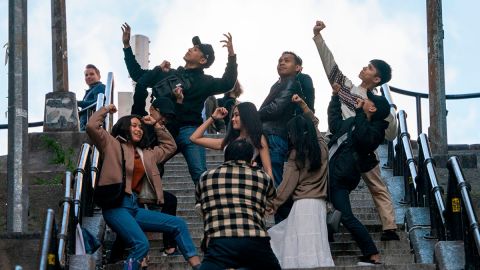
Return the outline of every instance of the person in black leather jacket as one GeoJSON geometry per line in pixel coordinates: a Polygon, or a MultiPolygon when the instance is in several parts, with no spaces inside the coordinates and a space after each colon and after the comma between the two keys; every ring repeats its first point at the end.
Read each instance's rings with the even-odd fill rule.
{"type": "Polygon", "coordinates": [[[380,264],[380,254],[366,228],[353,214],[349,197],[350,192],[356,188],[360,180],[360,174],[370,170],[378,164],[374,151],[383,142],[388,122],[384,120],[390,112],[390,105],[383,96],[377,96],[370,92],[367,93],[367,99],[358,98],[355,107],[355,117],[351,117],[344,120],[342,116],[341,103],[338,94],[341,85],[333,84],[333,94],[328,109],[328,119],[329,129],[332,134],[329,144],[329,170],[330,200],[336,209],[342,212],[341,223],[349,230],[362,252],[361,263],[372,264],[380,264]]]}
{"type": "Polygon", "coordinates": [[[165,93],[165,86],[171,86],[166,91],[168,97],[172,98],[175,103],[176,125],[167,127],[174,137],[178,148],[177,152],[182,152],[186,159],[193,182],[197,183],[200,176],[206,170],[205,149],[190,142],[189,137],[203,121],[201,114],[206,98],[212,95],[224,93],[233,88],[237,79],[237,64],[230,33],[224,35],[226,39],[221,41],[228,50],[228,62],[222,78],[217,78],[204,74],[204,69],[209,67],[214,61],[215,57],[213,49],[210,44],[201,43],[197,36],[192,39],[194,46],[187,51],[184,57],[185,66],[174,69],[170,69],[170,63],[166,62],[162,65],[151,70],[141,69],[133,54],[130,44],[130,36],[131,28],[126,22],[122,27],[125,62],[130,76],[133,80],[137,82],[134,94],[134,101],[131,114],[146,115],[145,107],[148,94],[147,87],[152,87],[153,96],[165,93]],[[169,85],[170,81],[182,83],[179,87],[169,85]]]}
{"type": "MultiPolygon", "coordinates": [[[[292,96],[300,93],[300,86],[296,78],[297,73],[301,70],[301,61],[295,53],[286,51],[282,53],[277,65],[277,69],[280,79],[272,86],[270,91],[260,108],[259,112],[262,123],[263,130],[267,138],[269,146],[269,150],[272,166],[273,174],[276,186],[279,186],[282,180],[284,163],[287,159],[288,147],[287,129],[286,125],[289,120],[294,117],[297,105],[291,102],[292,96]]],[[[288,216],[293,201],[289,200],[280,207],[275,215],[275,222],[278,223],[288,216]]]]}

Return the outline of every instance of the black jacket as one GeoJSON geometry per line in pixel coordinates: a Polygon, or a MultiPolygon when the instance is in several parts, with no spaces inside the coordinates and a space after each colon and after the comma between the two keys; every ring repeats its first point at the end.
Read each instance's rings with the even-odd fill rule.
{"type": "Polygon", "coordinates": [[[215,78],[209,75],[204,74],[203,68],[193,69],[187,69],[180,67],[177,69],[172,69],[168,72],[162,71],[160,67],[156,67],[152,70],[143,70],[136,60],[130,47],[124,49],[124,58],[130,77],[137,82],[134,94],[134,103],[132,107],[132,114],[146,115],[145,107],[146,103],[145,100],[148,96],[147,87],[152,87],[159,82],[168,77],[174,74],[186,79],[191,83],[190,87],[184,89],[184,97],[183,104],[177,104],[175,109],[177,119],[178,127],[189,126],[199,126],[203,121],[201,114],[205,101],[208,96],[224,93],[232,89],[237,79],[237,69],[236,56],[229,56],[226,68],[222,78],[215,78]]]}
{"type": "Polygon", "coordinates": [[[295,114],[296,104],[292,103],[291,99],[294,94],[298,94],[300,91],[300,86],[294,75],[294,77],[283,79],[272,86],[269,94],[261,106],[259,112],[264,133],[268,135],[276,135],[287,139],[287,131],[286,124],[295,114]]]}
{"type": "Polygon", "coordinates": [[[332,186],[337,185],[350,190],[355,189],[360,180],[360,173],[367,172],[377,165],[378,161],[374,152],[377,148],[384,140],[385,132],[388,122],[383,120],[369,121],[361,108],[356,110],[356,116],[343,120],[342,116],[340,100],[338,96],[332,96],[328,109],[328,119],[329,129],[332,134],[329,144],[329,149],[344,133],[349,133],[346,141],[342,144],[331,158],[329,166],[330,168],[330,179],[332,186]]]}

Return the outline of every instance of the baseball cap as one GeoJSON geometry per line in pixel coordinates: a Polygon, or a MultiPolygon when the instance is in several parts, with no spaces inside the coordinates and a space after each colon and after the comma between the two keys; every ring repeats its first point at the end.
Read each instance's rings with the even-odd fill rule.
{"type": "Polygon", "coordinates": [[[192,41],[193,45],[198,46],[198,47],[203,54],[207,61],[205,65],[203,66],[206,68],[210,67],[213,63],[215,59],[214,51],[212,46],[209,44],[207,44],[201,43],[200,38],[197,36],[196,36],[192,38],[192,41]]]}

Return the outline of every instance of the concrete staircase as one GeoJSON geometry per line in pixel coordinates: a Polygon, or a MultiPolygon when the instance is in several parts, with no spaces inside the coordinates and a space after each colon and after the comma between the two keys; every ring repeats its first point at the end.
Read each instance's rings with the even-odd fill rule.
{"type": "MultiPolygon", "coordinates": [[[[363,181],[351,195],[352,206],[355,214],[367,227],[381,254],[383,265],[373,266],[357,266],[361,252],[349,233],[342,227],[340,232],[335,235],[335,242],[329,243],[336,267],[320,268],[323,269],[435,269],[435,264],[416,264],[408,238],[408,233],[403,231],[405,210],[398,202],[403,197],[402,190],[403,182],[399,181],[399,177],[392,177],[391,170],[383,170],[382,174],[393,194],[399,228],[400,241],[392,241],[388,242],[380,241],[380,237],[382,230],[380,221],[369,192],[363,181]]],[[[192,182],[184,158],[178,155],[165,165],[164,188],[176,195],[178,199],[178,215],[186,220],[195,243],[199,247],[203,231],[203,224],[201,219],[194,211],[194,186],[192,182]]],[[[151,246],[150,255],[149,270],[180,269],[191,269],[181,256],[161,256],[162,240],[160,233],[148,233],[151,246]]],[[[207,150],[207,168],[213,168],[223,161],[223,154],[219,151],[207,150]]],[[[379,153],[383,164],[386,160],[386,146],[381,146],[379,153]]],[[[107,265],[108,270],[122,269],[121,264],[107,265]]]]}

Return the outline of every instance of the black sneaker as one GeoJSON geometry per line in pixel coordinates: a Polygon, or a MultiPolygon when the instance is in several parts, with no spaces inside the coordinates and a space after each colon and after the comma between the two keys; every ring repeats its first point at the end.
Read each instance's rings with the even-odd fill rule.
{"type": "Polygon", "coordinates": [[[370,256],[359,256],[360,262],[357,263],[358,266],[365,266],[380,265],[383,263],[376,261],[370,259],[370,256]]]}
{"type": "Polygon", "coordinates": [[[381,241],[385,241],[400,240],[400,239],[397,233],[396,234],[396,230],[392,229],[393,230],[387,230],[383,231],[383,232],[381,236],[381,241]]]}

